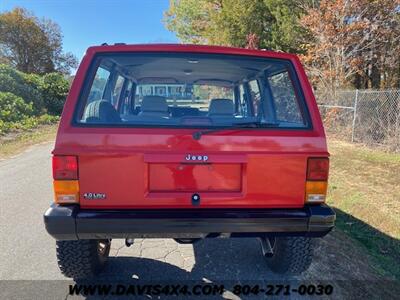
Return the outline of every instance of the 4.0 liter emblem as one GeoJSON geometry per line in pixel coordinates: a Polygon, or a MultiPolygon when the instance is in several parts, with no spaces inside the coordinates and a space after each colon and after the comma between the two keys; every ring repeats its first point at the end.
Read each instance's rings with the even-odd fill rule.
{"type": "Polygon", "coordinates": [[[104,193],[84,193],[84,195],[83,195],[85,199],[93,200],[98,199],[104,199],[106,198],[106,194],[104,193]]]}
{"type": "Polygon", "coordinates": [[[185,158],[186,161],[201,161],[205,162],[208,161],[209,157],[206,155],[197,155],[187,154],[185,158]]]}

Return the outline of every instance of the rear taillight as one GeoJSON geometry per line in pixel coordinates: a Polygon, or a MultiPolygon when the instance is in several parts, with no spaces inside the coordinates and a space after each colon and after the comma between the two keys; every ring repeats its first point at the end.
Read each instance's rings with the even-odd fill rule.
{"type": "Polygon", "coordinates": [[[64,204],[79,203],[79,193],[78,170],[78,160],[76,156],[53,156],[52,164],[53,170],[53,176],[54,182],[53,182],[55,198],[55,202],[60,204],[64,204]]]}
{"type": "Polygon", "coordinates": [[[329,158],[309,158],[307,165],[307,171],[305,201],[308,203],[318,203],[325,202],[326,198],[327,190],[327,183],[329,171],[329,158]]]}
{"type": "Polygon", "coordinates": [[[308,159],[307,172],[307,180],[310,181],[327,181],[328,179],[329,167],[329,159],[327,158],[310,158],[308,159]]]}
{"type": "Polygon", "coordinates": [[[78,164],[77,157],[75,156],[53,156],[52,164],[53,172],[53,179],[56,180],[77,180],[78,178],[78,164]]]}

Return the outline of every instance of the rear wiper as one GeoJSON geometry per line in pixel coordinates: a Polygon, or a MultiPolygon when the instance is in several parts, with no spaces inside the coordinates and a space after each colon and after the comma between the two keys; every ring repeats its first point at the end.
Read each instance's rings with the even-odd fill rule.
{"type": "Polygon", "coordinates": [[[192,134],[193,139],[198,140],[200,140],[201,136],[206,134],[218,132],[220,131],[244,128],[261,128],[274,127],[278,126],[278,123],[269,123],[251,122],[248,122],[244,123],[234,123],[227,126],[219,127],[219,128],[203,130],[197,131],[192,134]]]}

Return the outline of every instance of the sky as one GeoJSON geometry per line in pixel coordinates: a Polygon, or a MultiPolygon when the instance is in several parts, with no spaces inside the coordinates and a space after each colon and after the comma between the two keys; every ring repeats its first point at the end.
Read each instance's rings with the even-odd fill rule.
{"type": "Polygon", "coordinates": [[[163,16],[163,12],[168,9],[169,0],[0,0],[0,12],[11,10],[15,7],[23,7],[31,11],[39,18],[44,17],[52,20],[60,25],[63,35],[63,45],[64,51],[74,53],[80,61],[89,46],[99,45],[105,42],[109,44],[121,42],[130,44],[139,43],[173,43],[178,42],[175,34],[167,30],[162,22],[163,16]]]}

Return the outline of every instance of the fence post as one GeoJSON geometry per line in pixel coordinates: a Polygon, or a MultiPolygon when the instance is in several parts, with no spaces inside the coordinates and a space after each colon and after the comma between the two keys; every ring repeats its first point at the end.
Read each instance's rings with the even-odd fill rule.
{"type": "Polygon", "coordinates": [[[352,128],[352,133],[351,142],[354,142],[354,135],[356,119],[357,114],[357,110],[358,98],[359,91],[357,88],[355,96],[354,109],[353,115],[352,128]]]}

